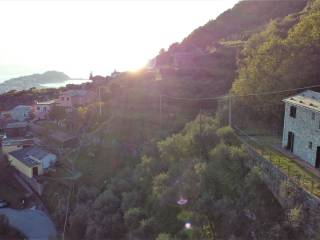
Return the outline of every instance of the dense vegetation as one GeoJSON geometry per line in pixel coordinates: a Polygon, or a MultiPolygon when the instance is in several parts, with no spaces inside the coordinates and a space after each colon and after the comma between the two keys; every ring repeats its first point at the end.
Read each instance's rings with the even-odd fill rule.
{"type": "MultiPolygon", "coordinates": [[[[175,44],[159,55],[160,65],[170,65],[163,73],[164,81],[150,82],[151,73],[124,74],[114,82],[102,87],[102,102],[79,108],[67,117],[57,109],[51,114],[53,119],[69,121],[70,129],[81,136],[81,147],[72,153],[70,158],[81,177],[72,182],[50,182],[46,187],[44,197],[58,227],[62,230],[70,198],[70,215],[66,230],[69,239],[155,239],[159,240],[180,239],[305,239],[298,213],[290,214],[283,210],[259,178],[259,169],[249,170],[245,165],[247,156],[230,128],[224,126],[226,121],[225,106],[220,102],[218,113],[216,101],[187,101],[166,97],[160,99],[160,95],[191,97],[210,97],[228,93],[230,87],[233,95],[242,95],[318,84],[320,75],[318,65],[320,58],[320,29],[319,0],[310,1],[305,9],[306,1],[241,1],[233,9],[226,12],[215,20],[196,30],[180,44],[175,44]],[[176,51],[188,51],[200,47],[206,54],[195,59],[194,67],[181,70],[172,69],[170,55],[176,51]],[[190,230],[185,227],[186,223],[192,224],[190,230]],[[99,103],[103,110],[99,115],[99,103]],[[74,189],[69,186],[74,183],[74,189]]],[[[241,123],[261,120],[272,126],[280,127],[282,107],[279,103],[288,93],[240,98],[233,102],[233,112],[235,120],[241,123]]]]}
{"type": "Polygon", "coordinates": [[[73,201],[73,208],[71,213],[69,234],[72,239],[199,239],[227,239],[231,237],[245,239],[249,239],[256,236],[262,239],[275,239],[275,236],[281,236],[281,239],[289,239],[292,234],[298,234],[297,229],[291,226],[279,205],[259,179],[259,171],[255,169],[251,171],[243,164],[247,157],[239,144],[235,139],[232,130],[228,128],[220,128],[220,124],[216,119],[206,116],[199,117],[190,123],[179,133],[158,142],[156,147],[141,154],[142,158],[136,158],[129,155],[119,155],[119,151],[110,148],[107,143],[102,142],[92,145],[86,150],[93,158],[86,157],[77,159],[85,162],[88,167],[98,161],[104,162],[105,170],[95,171],[95,175],[90,174],[91,169],[82,169],[84,175],[89,173],[94,182],[87,181],[81,182],[73,201]],[[192,224],[192,229],[185,229],[184,225],[188,222],[192,224]],[[187,203],[183,205],[177,204],[180,199],[186,199],[187,203]],[[110,153],[118,152],[117,158],[110,153]]]}
{"type": "MultiPolygon", "coordinates": [[[[248,41],[241,53],[238,70],[239,74],[232,88],[232,92],[237,95],[245,95],[251,93],[255,93],[297,88],[319,84],[320,74],[319,64],[320,58],[320,22],[319,1],[313,1],[308,10],[300,16],[289,16],[281,20],[271,22],[265,30],[252,36],[248,41]]],[[[283,106],[279,105],[284,97],[294,94],[294,92],[287,92],[282,94],[264,95],[254,97],[239,99],[238,104],[238,116],[245,120],[245,115],[270,122],[281,127],[280,123],[282,116],[283,106]]]]}
{"type": "Polygon", "coordinates": [[[185,52],[193,53],[201,51],[201,54],[197,54],[193,57],[188,55],[188,58],[194,58],[184,69],[180,69],[173,73],[165,75],[165,79],[169,82],[176,80],[183,82],[184,87],[183,91],[178,88],[171,88],[168,93],[179,90],[180,94],[176,93],[175,96],[181,96],[210,97],[227,94],[233,82],[237,76],[237,60],[242,58],[243,53],[239,53],[250,36],[263,30],[270,20],[275,19],[281,19],[289,14],[294,18],[298,18],[299,12],[303,10],[307,3],[307,0],[299,1],[240,1],[231,9],[223,13],[216,19],[211,21],[195,30],[180,43],[175,43],[171,45],[167,51],[162,50],[156,58],[156,63],[159,68],[171,68],[174,64],[174,57],[176,53],[185,52]]]}
{"type": "Polygon", "coordinates": [[[0,238],[3,239],[17,239],[15,240],[21,239],[25,239],[25,236],[16,230],[12,228],[9,224],[9,222],[8,218],[4,215],[0,214],[0,238]]]}

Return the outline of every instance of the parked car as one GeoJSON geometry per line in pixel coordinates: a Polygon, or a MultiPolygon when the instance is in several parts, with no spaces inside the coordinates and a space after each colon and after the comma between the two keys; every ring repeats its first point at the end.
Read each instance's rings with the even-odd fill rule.
{"type": "Polygon", "coordinates": [[[7,201],[3,200],[0,199],[0,208],[5,208],[9,206],[9,203],[7,201]]]}

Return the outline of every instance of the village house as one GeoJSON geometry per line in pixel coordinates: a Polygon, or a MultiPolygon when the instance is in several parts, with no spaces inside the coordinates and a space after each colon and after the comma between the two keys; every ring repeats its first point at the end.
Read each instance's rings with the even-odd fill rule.
{"type": "Polygon", "coordinates": [[[26,134],[28,130],[28,123],[26,122],[10,122],[12,123],[7,123],[4,129],[4,132],[8,138],[24,137],[26,134]]]}
{"type": "Polygon", "coordinates": [[[11,110],[10,111],[11,119],[16,121],[20,121],[22,122],[28,120],[26,119],[30,119],[32,111],[32,107],[31,106],[19,105],[17,106],[11,110]]]}
{"type": "Polygon", "coordinates": [[[285,107],[283,138],[282,144],[284,148],[306,161],[316,168],[320,168],[320,93],[308,90],[297,95],[284,99],[285,107]]]}
{"type": "Polygon", "coordinates": [[[4,154],[7,154],[14,151],[22,148],[29,147],[33,146],[34,142],[32,138],[20,138],[16,139],[4,138],[2,140],[2,150],[4,154]]]}
{"type": "Polygon", "coordinates": [[[91,72],[90,75],[89,80],[91,80],[93,85],[98,86],[105,84],[109,79],[110,81],[110,77],[106,76],[107,77],[104,77],[100,75],[93,76],[93,75],[91,72]]]}
{"type": "Polygon", "coordinates": [[[86,105],[93,102],[96,98],[96,94],[94,92],[85,90],[70,90],[60,93],[59,100],[58,98],[57,105],[59,106],[67,108],[71,108],[81,106],[86,105]]]}
{"type": "Polygon", "coordinates": [[[36,101],[33,107],[33,112],[35,116],[35,120],[39,120],[46,119],[48,116],[48,114],[51,110],[56,104],[56,100],[49,100],[51,101],[39,102],[36,101]]]}
{"type": "Polygon", "coordinates": [[[14,167],[21,173],[30,178],[36,177],[41,175],[47,171],[52,166],[56,163],[57,159],[56,155],[49,152],[39,147],[35,146],[33,147],[23,148],[9,153],[8,155],[9,161],[13,167],[14,167]]]}
{"type": "Polygon", "coordinates": [[[111,74],[111,78],[116,78],[120,76],[121,74],[121,72],[119,72],[115,69],[111,74]]]}

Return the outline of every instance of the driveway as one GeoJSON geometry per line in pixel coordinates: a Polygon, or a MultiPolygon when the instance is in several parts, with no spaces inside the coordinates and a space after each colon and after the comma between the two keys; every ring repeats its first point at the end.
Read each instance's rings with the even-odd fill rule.
{"type": "Polygon", "coordinates": [[[48,238],[56,236],[56,231],[55,227],[53,223],[47,215],[41,211],[37,210],[27,209],[21,210],[17,210],[8,208],[0,209],[0,214],[3,214],[7,216],[9,220],[11,226],[24,234],[28,239],[35,240],[41,240],[50,239],[48,238]]]}

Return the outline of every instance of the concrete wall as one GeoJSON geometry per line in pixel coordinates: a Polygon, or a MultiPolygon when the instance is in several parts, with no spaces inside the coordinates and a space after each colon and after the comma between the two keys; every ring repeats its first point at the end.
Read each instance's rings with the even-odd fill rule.
{"type": "Polygon", "coordinates": [[[294,106],[293,105],[286,103],[285,110],[283,140],[282,144],[284,148],[287,146],[288,136],[288,132],[290,131],[294,133],[294,144],[293,153],[313,166],[315,166],[317,147],[320,146],[320,113],[315,112],[315,120],[312,119],[312,111],[310,109],[304,108],[300,106],[296,106],[297,108],[296,114],[296,118],[290,117],[290,106],[294,106]],[[309,148],[309,142],[312,142],[312,149],[309,148]]]}

